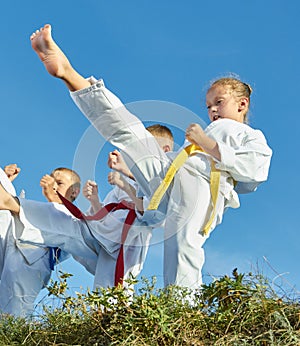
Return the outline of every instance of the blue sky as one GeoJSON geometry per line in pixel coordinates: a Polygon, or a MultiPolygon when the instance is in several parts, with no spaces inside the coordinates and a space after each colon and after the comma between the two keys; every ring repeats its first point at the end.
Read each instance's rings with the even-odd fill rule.
{"type": "MultiPolygon", "coordinates": [[[[174,0],[157,1],[133,0],[129,1],[73,0],[44,2],[16,0],[2,3],[0,18],[1,58],[1,156],[0,164],[16,163],[23,169],[15,183],[17,190],[24,188],[29,199],[44,200],[39,185],[40,178],[57,166],[75,167],[85,177],[88,154],[79,166],[77,156],[90,133],[90,124],[73,104],[63,84],[48,75],[31,48],[29,38],[31,33],[46,23],[52,23],[54,37],[70,58],[74,66],[84,75],[104,78],[106,83],[126,104],[154,100],[184,107],[207,123],[208,119],[205,106],[205,90],[211,80],[233,72],[253,87],[250,124],[264,132],[274,153],[268,182],[264,184],[253,194],[242,196],[240,209],[226,211],[223,223],[217,227],[205,245],[206,261],[203,271],[204,279],[209,282],[212,276],[228,275],[236,266],[241,273],[258,270],[265,273],[277,284],[300,289],[299,257],[300,238],[298,221],[299,163],[298,145],[300,120],[298,103],[300,50],[299,41],[299,19],[300,3],[295,0],[266,0],[190,1],[186,2],[174,0]]],[[[142,276],[158,276],[158,285],[162,284],[162,260],[161,231],[154,231],[155,246],[151,247],[142,276]]],[[[99,150],[92,149],[91,160],[98,160],[94,172],[103,198],[108,191],[106,157],[108,146],[99,139],[99,150]]],[[[72,287],[91,287],[93,278],[70,259],[62,265],[63,271],[73,272],[72,287]]],[[[175,119],[174,124],[180,129],[175,131],[176,143],[182,144],[182,119],[175,119]]]]}

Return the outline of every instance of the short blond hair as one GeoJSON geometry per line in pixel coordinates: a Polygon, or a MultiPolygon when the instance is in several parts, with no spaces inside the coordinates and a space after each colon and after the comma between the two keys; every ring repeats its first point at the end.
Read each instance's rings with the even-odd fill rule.
{"type": "Polygon", "coordinates": [[[174,143],[174,139],[172,131],[166,126],[165,125],[157,124],[153,124],[155,125],[148,126],[146,129],[155,137],[161,140],[164,139],[166,139],[165,144],[170,146],[170,149],[173,150],[174,143]]]}

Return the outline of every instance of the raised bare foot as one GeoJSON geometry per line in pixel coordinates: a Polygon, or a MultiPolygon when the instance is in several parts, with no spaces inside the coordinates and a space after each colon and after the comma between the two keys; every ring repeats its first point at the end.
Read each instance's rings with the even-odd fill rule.
{"type": "Polygon", "coordinates": [[[67,68],[68,69],[71,67],[69,61],[65,55],[55,42],[52,37],[51,32],[51,25],[47,24],[45,26],[33,33],[30,37],[32,47],[39,57],[45,66],[48,72],[53,76],[59,78],[64,79],[67,68]]]}

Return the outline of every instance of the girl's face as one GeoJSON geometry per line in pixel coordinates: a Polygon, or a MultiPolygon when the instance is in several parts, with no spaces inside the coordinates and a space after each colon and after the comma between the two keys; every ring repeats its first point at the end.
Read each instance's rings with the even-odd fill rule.
{"type": "Polygon", "coordinates": [[[206,97],[206,103],[210,120],[213,121],[224,118],[231,119],[243,123],[244,121],[244,115],[247,109],[249,102],[247,98],[237,98],[234,92],[229,88],[225,86],[214,86],[208,90],[206,97]]]}

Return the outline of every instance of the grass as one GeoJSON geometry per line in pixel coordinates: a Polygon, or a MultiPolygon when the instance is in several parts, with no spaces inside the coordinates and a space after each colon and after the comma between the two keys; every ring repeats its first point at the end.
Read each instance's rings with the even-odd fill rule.
{"type": "Polygon", "coordinates": [[[120,287],[93,292],[77,293],[75,297],[68,294],[67,281],[69,274],[61,274],[60,281],[52,281],[48,292],[59,299],[58,306],[44,306],[42,313],[29,319],[19,319],[3,315],[0,321],[0,345],[99,345],[104,346],[120,345],[141,346],[145,345],[174,346],[180,345],[193,346],[227,346],[254,345],[261,346],[268,345],[277,346],[300,345],[300,310],[297,298],[290,298],[285,294],[280,295],[273,290],[268,280],[261,275],[241,274],[234,270],[231,277],[224,276],[202,286],[201,290],[191,292],[187,289],[176,287],[161,289],[155,289],[155,279],[145,280],[137,295],[129,295],[120,287]]]}

